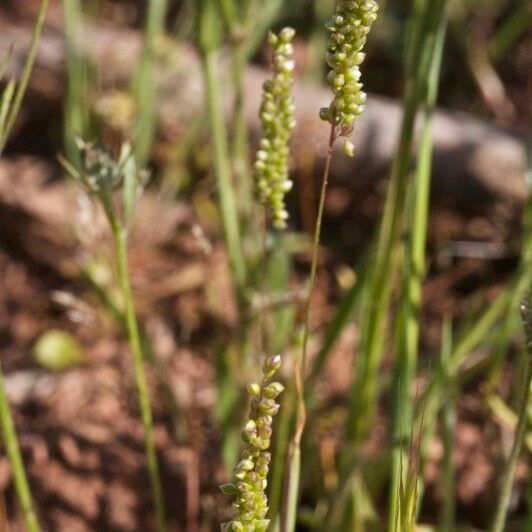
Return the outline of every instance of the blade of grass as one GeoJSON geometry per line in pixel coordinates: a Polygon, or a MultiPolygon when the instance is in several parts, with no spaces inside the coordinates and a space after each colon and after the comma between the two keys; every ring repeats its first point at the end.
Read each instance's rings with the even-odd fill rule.
{"type": "Polygon", "coordinates": [[[521,6],[517,5],[503,22],[500,27],[490,41],[489,46],[489,51],[492,58],[496,61],[501,59],[526,31],[532,23],[532,9],[529,3],[524,2],[521,6]]]}
{"type": "Polygon", "coordinates": [[[65,44],[67,87],[64,102],[64,148],[67,159],[74,167],[79,168],[80,161],[78,148],[75,139],[76,134],[86,139],[90,134],[90,121],[89,106],[87,105],[89,80],[87,62],[81,47],[81,39],[83,23],[83,12],[81,0],[63,0],[63,20],[65,44]]]}
{"type": "Polygon", "coordinates": [[[299,489],[301,457],[301,440],[306,421],[306,411],[304,383],[308,343],[310,332],[311,306],[314,293],[317,271],[322,222],[328,181],[332,159],[334,145],[338,134],[335,119],[335,109],[332,115],[328,146],[322,181],[313,243],[308,293],[304,317],[301,358],[295,361],[294,370],[294,384],[296,399],[296,420],[292,438],[289,445],[287,454],[286,477],[283,496],[283,505],[281,513],[281,532],[291,532],[295,530],[299,489]]]}
{"type": "Polygon", "coordinates": [[[284,472],[287,451],[295,408],[295,390],[292,382],[288,387],[282,400],[280,413],[277,425],[274,429],[275,438],[275,442],[271,472],[270,492],[268,498],[270,506],[270,511],[269,515],[272,521],[271,530],[279,530],[279,510],[281,502],[284,472]]]}
{"type": "MultiPolygon", "coordinates": [[[[515,283],[514,288],[510,291],[508,305],[509,308],[517,308],[525,292],[529,287],[527,278],[532,277],[532,273],[527,274],[527,272],[532,272],[532,145],[528,145],[526,148],[528,162],[527,175],[527,182],[529,189],[529,197],[525,205],[522,218],[522,232],[521,255],[520,259],[518,277],[523,278],[522,282],[515,283]]],[[[515,329],[515,324],[517,317],[511,312],[507,312],[503,320],[495,350],[492,357],[492,365],[490,372],[489,380],[491,386],[495,387],[500,379],[502,367],[507,349],[515,329]]]]}
{"type": "Polygon", "coordinates": [[[128,269],[127,247],[128,230],[137,196],[136,191],[140,190],[142,175],[136,164],[129,144],[124,144],[116,161],[112,157],[109,150],[94,143],[86,143],[80,138],[75,139],[79,150],[78,158],[81,163],[79,172],[65,161],[59,158],[60,162],[65,162],[64,167],[67,173],[99,201],[107,218],[112,234],[117,265],[117,278],[123,302],[123,311],[132,359],[141,419],[144,431],[144,443],[148,470],[156,516],[155,528],[159,532],[167,531],[163,493],[154,437],[153,419],[143,355],[141,336],[136,316],[128,269]],[[96,171],[92,163],[95,159],[100,163],[96,171]],[[120,194],[115,194],[118,185],[122,185],[120,194]]]}
{"type": "Polygon", "coordinates": [[[519,405],[519,419],[514,438],[512,450],[504,472],[500,494],[491,530],[493,532],[503,532],[506,520],[511,495],[511,491],[517,464],[521,450],[528,421],[528,406],[530,401],[532,388],[532,304],[529,298],[528,298],[522,305],[522,314],[525,331],[526,364],[522,381],[521,399],[519,405]]]}
{"type": "Polygon", "coordinates": [[[246,266],[242,252],[239,222],[234,189],[231,177],[231,170],[226,128],[220,102],[219,86],[217,78],[217,66],[219,62],[218,50],[219,38],[218,15],[213,2],[206,0],[201,0],[199,8],[199,45],[202,55],[203,71],[210,125],[210,131],[213,143],[215,172],[217,177],[222,221],[235,285],[239,301],[243,302],[243,292],[246,280],[246,266]]]}
{"type": "Polygon", "coordinates": [[[447,365],[450,359],[452,351],[452,321],[448,318],[444,320],[442,333],[441,363],[444,370],[446,381],[445,399],[442,414],[443,440],[444,451],[442,467],[443,504],[440,515],[440,530],[443,532],[452,532],[455,528],[455,480],[453,462],[452,457],[454,444],[455,412],[455,386],[454,381],[447,365]]]}
{"type": "Polygon", "coordinates": [[[40,528],[38,523],[37,516],[34,509],[33,502],[16,433],[12,416],[6,394],[3,372],[0,365],[0,423],[7,456],[12,470],[16,494],[23,513],[24,521],[28,532],[39,532],[40,528]]]}
{"type": "Polygon", "coordinates": [[[144,429],[145,448],[149,474],[156,514],[156,527],[159,532],[167,531],[163,493],[154,437],[153,419],[144,364],[144,358],[140,336],[129,279],[127,257],[127,231],[119,225],[116,221],[111,219],[112,230],[117,253],[118,269],[118,278],[124,302],[126,324],[129,341],[133,357],[134,369],[142,421],[144,429]]]}
{"type": "Polygon", "coordinates": [[[378,384],[377,373],[383,356],[386,333],[387,312],[391,296],[392,287],[399,263],[399,250],[408,185],[409,166],[415,119],[427,77],[426,69],[422,68],[422,52],[429,41],[435,37],[445,4],[445,0],[437,0],[428,3],[416,2],[423,5],[423,9],[415,9],[415,24],[418,28],[412,33],[417,37],[410,42],[412,47],[411,58],[407,65],[407,76],[403,104],[404,112],[398,148],[391,170],[391,177],[382,218],[375,257],[363,298],[362,309],[361,338],[356,375],[350,402],[347,435],[349,441],[355,443],[355,448],[363,441],[367,434],[375,413],[378,384]]]}
{"type": "Polygon", "coordinates": [[[232,160],[239,189],[240,208],[242,213],[247,219],[250,215],[253,205],[253,189],[249,161],[247,122],[245,111],[245,92],[244,75],[248,60],[247,48],[251,33],[252,20],[249,15],[249,0],[240,3],[236,6],[234,0],[219,0],[221,12],[230,37],[232,53],[232,79],[234,91],[233,125],[232,160]]]}
{"type": "Polygon", "coordinates": [[[30,45],[28,53],[21,76],[20,80],[17,84],[12,103],[6,119],[5,125],[0,132],[0,156],[5,148],[5,145],[17,118],[28,83],[32,72],[38,45],[42,31],[48,6],[49,0],[41,0],[36,20],[34,24],[30,45]]]}
{"type": "MultiPolygon", "coordinates": [[[[168,371],[157,355],[147,334],[139,325],[142,350],[146,355],[147,360],[152,366],[161,384],[170,411],[175,434],[177,441],[182,442],[186,441],[187,436],[185,423],[180,411],[179,403],[169,378],[168,371]]],[[[126,318],[124,313],[116,303],[106,287],[102,286],[94,276],[87,268],[83,268],[81,273],[93,291],[113,320],[125,327],[126,325],[126,318]]]]}
{"type": "Polygon", "coordinates": [[[156,113],[157,91],[155,62],[156,58],[157,39],[164,34],[165,20],[167,9],[168,0],[149,0],[147,4],[147,13],[144,34],[144,47],[134,81],[133,90],[137,104],[137,119],[134,131],[135,158],[140,166],[144,166],[149,158],[155,135],[157,118],[156,113]]]}
{"type": "MultiPolygon", "coordinates": [[[[33,500],[26,473],[10,407],[7,398],[3,370],[0,362],[0,426],[6,452],[12,471],[17,498],[22,509],[23,517],[28,532],[39,532],[40,528],[34,507],[33,500]]],[[[2,94],[2,103],[0,137],[0,157],[4,149],[7,140],[16,120],[30,77],[48,5],[48,0],[41,0],[36,21],[33,28],[31,43],[21,78],[19,82],[10,81],[2,94]]],[[[1,67],[0,80],[4,76],[7,64],[11,56],[10,50],[1,67]]]]}
{"type": "Polygon", "coordinates": [[[375,255],[370,267],[362,296],[359,353],[350,400],[346,435],[347,443],[344,447],[340,460],[340,480],[336,494],[331,495],[326,523],[334,516],[343,515],[347,498],[340,495],[346,487],[354,484],[349,480],[358,473],[358,453],[373,421],[376,409],[378,386],[378,372],[384,352],[384,342],[386,334],[387,315],[393,283],[399,264],[400,241],[409,181],[408,175],[415,120],[422,96],[422,89],[426,83],[427,71],[422,69],[422,54],[427,42],[435,38],[446,2],[441,0],[428,3],[424,0],[416,0],[410,21],[406,51],[405,70],[406,79],[403,97],[403,116],[396,155],[392,164],[391,175],[378,237],[375,255]]]}
{"type": "Polygon", "coordinates": [[[406,245],[404,249],[403,266],[403,283],[400,307],[398,342],[398,352],[396,361],[392,388],[395,396],[392,400],[391,425],[392,435],[392,470],[390,490],[389,531],[395,530],[397,510],[399,502],[397,497],[401,474],[401,464],[405,458],[402,450],[408,447],[408,440],[412,425],[413,413],[413,405],[411,395],[411,385],[416,373],[419,346],[420,324],[420,312],[422,300],[422,285],[425,275],[425,251],[430,195],[430,187],[432,167],[432,118],[436,103],[445,35],[446,20],[443,15],[436,37],[426,48],[428,67],[428,78],[424,104],[425,108],[416,172],[412,190],[413,206],[407,225],[406,245]]]}
{"type": "MultiPolygon", "coordinates": [[[[460,330],[453,344],[452,351],[446,363],[446,371],[451,375],[455,381],[460,378],[460,368],[467,356],[484,343],[499,320],[504,319],[511,311],[516,292],[523,295],[532,282],[532,275],[531,246],[529,223],[532,219],[532,194],[528,199],[523,218],[523,222],[525,229],[525,236],[521,262],[517,271],[506,289],[477,317],[460,330]]],[[[445,380],[445,374],[441,365],[431,378],[427,389],[425,423],[421,448],[421,458],[424,462],[427,458],[438,415],[444,400],[445,380]]],[[[420,488],[420,499],[424,491],[420,488]]]]}

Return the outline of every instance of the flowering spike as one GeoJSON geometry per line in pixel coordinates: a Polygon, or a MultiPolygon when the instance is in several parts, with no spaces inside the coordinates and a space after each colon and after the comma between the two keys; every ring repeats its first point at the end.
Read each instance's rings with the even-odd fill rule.
{"type": "MultiPolygon", "coordinates": [[[[266,531],[269,525],[269,520],[265,518],[268,510],[268,502],[265,492],[271,455],[268,451],[272,433],[273,416],[278,412],[279,404],[274,400],[285,388],[279,383],[270,381],[281,365],[281,355],[277,355],[266,358],[263,369],[263,378],[260,385],[253,385],[250,390],[251,404],[249,417],[242,432],[242,438],[244,445],[241,458],[234,471],[235,482],[224,484],[221,488],[224,493],[234,493],[236,497],[233,520],[222,525],[222,530],[229,531],[239,530],[248,531],[266,531]]],[[[285,38],[281,32],[279,39],[285,38]]]]}
{"type": "Polygon", "coordinates": [[[292,74],[296,63],[292,58],[293,50],[292,41],[295,35],[295,30],[287,27],[278,34],[270,33],[268,39],[269,43],[273,48],[273,78],[266,81],[263,86],[260,116],[264,136],[260,142],[255,161],[256,188],[260,201],[270,209],[273,226],[278,229],[285,229],[288,213],[285,207],[284,196],[292,188],[292,183],[289,177],[288,166],[289,150],[288,145],[292,129],[295,127],[293,98],[292,94],[293,84],[292,74]]]}
{"type": "MultiPolygon", "coordinates": [[[[362,89],[360,66],[366,56],[362,51],[372,24],[377,17],[378,5],[375,0],[338,0],[335,14],[325,27],[331,32],[326,59],[330,69],[327,79],[333,93],[333,99],[329,108],[320,109],[320,118],[331,123],[334,117],[335,122],[341,129],[341,136],[348,136],[358,115],[362,113],[366,97],[362,89]]],[[[346,144],[344,148],[347,154],[351,155],[352,145],[346,144]]]]}

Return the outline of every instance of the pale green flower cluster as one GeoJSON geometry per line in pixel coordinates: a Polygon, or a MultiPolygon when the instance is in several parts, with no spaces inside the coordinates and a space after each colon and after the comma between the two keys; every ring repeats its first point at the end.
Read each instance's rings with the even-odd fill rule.
{"type": "MultiPolygon", "coordinates": [[[[333,100],[329,108],[322,108],[319,113],[322,119],[331,123],[334,115],[336,124],[344,129],[343,134],[347,135],[354,124],[356,117],[362,113],[366,99],[366,95],[362,90],[360,66],[364,60],[365,55],[362,51],[367,39],[371,26],[377,17],[378,5],[375,0],[341,0],[337,2],[336,12],[326,25],[327,29],[332,33],[328,45],[326,60],[331,69],[326,79],[333,92],[333,100]]],[[[352,144],[346,150],[352,152],[352,144]]]]}
{"type": "Polygon", "coordinates": [[[273,33],[269,33],[269,42],[273,48],[273,65],[274,75],[272,79],[266,81],[263,86],[262,103],[260,110],[260,118],[264,134],[256,155],[255,168],[257,188],[260,201],[269,207],[272,219],[273,226],[279,229],[285,228],[288,217],[288,213],[285,207],[285,195],[292,187],[292,182],[289,178],[288,169],[289,149],[288,145],[291,132],[295,126],[294,114],[295,108],[293,100],[293,72],[295,64],[292,58],[293,50],[292,41],[296,31],[291,28],[285,28],[277,35],[273,33]]]}
{"type": "Polygon", "coordinates": [[[229,494],[236,494],[236,499],[233,504],[234,512],[234,519],[222,525],[222,532],[266,532],[270,521],[266,518],[268,503],[265,492],[271,455],[268,451],[272,432],[273,417],[278,411],[280,406],[275,400],[285,388],[278,382],[272,382],[272,378],[281,366],[281,355],[276,355],[266,358],[263,369],[263,379],[260,385],[255,383],[247,387],[251,397],[250,415],[242,432],[242,438],[244,446],[240,462],[236,465],[234,472],[235,482],[220,486],[223,492],[229,494]]]}

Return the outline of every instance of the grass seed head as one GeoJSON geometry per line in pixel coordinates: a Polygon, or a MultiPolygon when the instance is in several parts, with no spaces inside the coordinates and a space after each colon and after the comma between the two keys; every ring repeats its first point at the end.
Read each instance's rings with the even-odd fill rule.
{"type": "Polygon", "coordinates": [[[295,126],[294,114],[295,108],[293,100],[293,71],[295,67],[292,42],[296,30],[286,27],[278,35],[270,32],[268,40],[273,49],[273,78],[266,81],[263,86],[262,101],[260,112],[260,118],[264,135],[260,142],[255,161],[256,188],[260,201],[269,208],[274,227],[278,229],[285,229],[288,217],[284,199],[286,194],[292,187],[292,182],[289,178],[288,164],[289,156],[289,143],[291,132],[295,126]]]}
{"type": "Polygon", "coordinates": [[[268,502],[265,492],[271,455],[268,451],[270,444],[272,432],[273,417],[278,411],[280,406],[275,400],[285,388],[279,383],[271,380],[281,365],[281,355],[267,357],[263,367],[263,378],[260,385],[254,384],[248,387],[251,398],[251,404],[249,416],[242,432],[242,438],[244,445],[241,458],[234,470],[234,483],[224,484],[221,488],[224,493],[237,495],[233,504],[234,516],[232,520],[222,525],[222,532],[237,531],[253,532],[260,531],[266,531],[269,525],[269,520],[265,518],[268,510],[268,502]]]}
{"type": "MultiPolygon", "coordinates": [[[[377,17],[378,5],[375,0],[364,0],[360,1],[340,0],[337,4],[334,16],[327,22],[326,27],[331,33],[326,54],[326,60],[330,68],[327,78],[328,83],[333,93],[333,98],[329,108],[321,108],[320,117],[323,121],[333,122],[341,128],[342,136],[349,136],[357,116],[362,113],[366,99],[366,95],[362,90],[360,66],[365,59],[365,55],[362,51],[372,24],[377,17]]],[[[350,156],[353,151],[353,145],[347,144],[344,151],[350,156]]]]}

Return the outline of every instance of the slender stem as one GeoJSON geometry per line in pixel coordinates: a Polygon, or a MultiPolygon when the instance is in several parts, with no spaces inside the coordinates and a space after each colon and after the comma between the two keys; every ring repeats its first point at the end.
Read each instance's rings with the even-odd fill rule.
{"type": "Polygon", "coordinates": [[[305,371],[307,354],[307,347],[310,331],[311,309],[311,305],[314,293],[319,253],[319,248],[323,214],[329,177],[334,145],[337,137],[336,126],[334,125],[335,115],[334,111],[331,119],[333,123],[330,130],[329,141],[321,187],[319,204],[316,222],[313,245],[308,297],[306,305],[303,335],[302,354],[301,363],[303,372],[305,371]]]}
{"type": "MultiPolygon", "coordinates": [[[[40,528],[34,507],[31,493],[9,404],[6,393],[3,372],[0,363],[0,425],[7,455],[12,469],[16,494],[23,513],[24,520],[28,532],[39,532],[40,528]]],[[[41,0],[36,22],[33,29],[32,37],[28,54],[20,81],[16,87],[13,103],[7,113],[5,125],[0,132],[0,155],[1,155],[16,119],[30,78],[41,33],[48,5],[48,0],[41,0]]]]}
{"type": "Polygon", "coordinates": [[[83,139],[89,135],[90,116],[89,107],[85,103],[88,96],[88,81],[87,62],[82,47],[83,8],[81,0],[62,0],[63,12],[63,24],[66,70],[66,92],[63,107],[64,120],[63,125],[64,149],[69,163],[79,171],[80,165],[80,158],[74,135],[80,135],[83,139]]]}
{"type": "Polygon", "coordinates": [[[419,28],[413,32],[412,47],[407,65],[407,77],[403,100],[404,114],[401,127],[398,149],[393,163],[379,235],[375,258],[364,299],[362,315],[360,350],[364,355],[358,358],[357,373],[352,391],[347,434],[349,440],[359,445],[367,435],[376,412],[376,397],[378,390],[378,372],[384,351],[384,342],[386,334],[387,315],[393,283],[399,265],[401,240],[405,209],[405,203],[409,183],[410,151],[414,133],[415,120],[420,103],[421,89],[426,79],[426,72],[422,60],[423,50],[435,36],[446,0],[437,0],[428,3],[424,0],[427,8],[417,13],[419,28]]]}
{"type": "Polygon", "coordinates": [[[40,529],[35,511],[33,505],[32,497],[28,482],[11,412],[6,395],[4,380],[2,371],[0,366],[0,424],[7,454],[13,473],[15,489],[19,503],[22,508],[24,518],[26,526],[29,532],[38,532],[40,529]]]}
{"type": "Polygon", "coordinates": [[[252,205],[252,186],[248,155],[248,148],[247,125],[245,107],[245,91],[244,74],[247,63],[246,46],[247,41],[243,36],[239,36],[234,46],[234,63],[233,67],[234,77],[235,96],[234,115],[234,135],[232,147],[234,166],[240,193],[241,207],[243,214],[249,216],[252,205]]]}
{"type": "Polygon", "coordinates": [[[156,111],[157,89],[155,77],[156,42],[159,35],[164,32],[165,18],[167,11],[167,0],[149,0],[144,34],[144,46],[138,69],[134,81],[134,90],[138,108],[138,119],[135,128],[135,156],[139,165],[143,166],[148,160],[155,135],[156,127],[156,111]]]}
{"type": "Polygon", "coordinates": [[[216,76],[216,69],[218,62],[218,55],[215,49],[209,49],[203,53],[203,66],[208,108],[214,151],[215,167],[220,197],[221,213],[231,266],[240,300],[242,297],[242,292],[246,278],[246,269],[242,251],[238,218],[229,161],[226,130],[220,104],[219,86],[216,76]]]}
{"type": "Polygon", "coordinates": [[[456,422],[455,405],[455,401],[456,389],[454,380],[447,366],[452,352],[452,319],[446,318],[443,322],[441,356],[441,363],[445,376],[445,380],[446,388],[444,393],[445,401],[442,411],[443,439],[444,451],[442,469],[442,479],[444,498],[440,518],[440,527],[442,532],[450,532],[454,529],[455,515],[455,478],[452,458],[454,443],[454,430],[456,422]]]}
{"type": "Polygon", "coordinates": [[[0,155],[2,153],[8,138],[19,112],[22,101],[31,75],[39,41],[44,23],[49,0],[41,0],[37,17],[33,30],[31,41],[28,54],[21,77],[20,81],[17,86],[12,105],[9,112],[4,130],[0,134],[0,155]]]}
{"type": "Polygon", "coordinates": [[[456,512],[455,497],[455,477],[452,458],[454,443],[454,430],[456,423],[456,419],[454,399],[452,393],[446,393],[447,400],[444,405],[442,414],[444,454],[442,467],[443,471],[442,478],[444,498],[441,515],[441,528],[442,532],[452,532],[455,528],[455,516],[456,512]]]}
{"type": "Polygon", "coordinates": [[[408,222],[406,245],[403,251],[403,281],[400,316],[399,321],[398,350],[394,373],[394,399],[392,403],[391,421],[392,427],[392,472],[390,486],[389,530],[393,531],[396,527],[395,517],[398,512],[401,471],[401,463],[405,460],[404,449],[408,447],[408,441],[412,424],[413,412],[413,402],[411,396],[411,384],[416,372],[419,348],[420,314],[422,299],[422,285],[425,275],[425,250],[429,208],[433,142],[432,141],[432,119],[436,103],[446,26],[445,17],[442,17],[439,30],[432,46],[427,46],[426,51],[428,57],[427,88],[425,98],[425,111],[415,178],[412,190],[413,207],[408,222]]]}
{"type": "MultiPolygon", "coordinates": [[[[524,318],[525,322],[526,336],[526,355],[523,386],[521,394],[520,409],[519,418],[512,450],[504,473],[501,491],[492,527],[490,532],[503,532],[509,505],[514,477],[516,468],[523,442],[528,420],[528,406],[530,401],[532,388],[532,316],[527,314],[524,318]]],[[[526,313],[530,314],[531,310],[527,309],[526,313]]]]}
{"type": "Polygon", "coordinates": [[[337,129],[335,124],[336,114],[333,109],[328,147],[323,175],[313,243],[308,295],[306,305],[302,341],[301,358],[296,361],[294,369],[294,383],[297,407],[295,429],[287,452],[287,476],[284,489],[283,506],[281,518],[281,532],[291,532],[295,530],[300,474],[301,450],[301,440],[306,421],[306,414],[304,382],[307,354],[308,341],[310,333],[311,313],[311,306],[315,288],[321,231],[323,215],[334,144],[337,138],[337,129]]]}
{"type": "Polygon", "coordinates": [[[128,272],[127,255],[127,231],[115,223],[111,223],[117,252],[118,270],[118,276],[124,303],[127,331],[133,358],[134,370],[142,421],[144,428],[144,441],[151,486],[153,495],[156,513],[156,525],[158,532],[163,532],[167,530],[162,486],[155,445],[152,413],[145,370],[140,334],[135,312],[128,272]]]}

